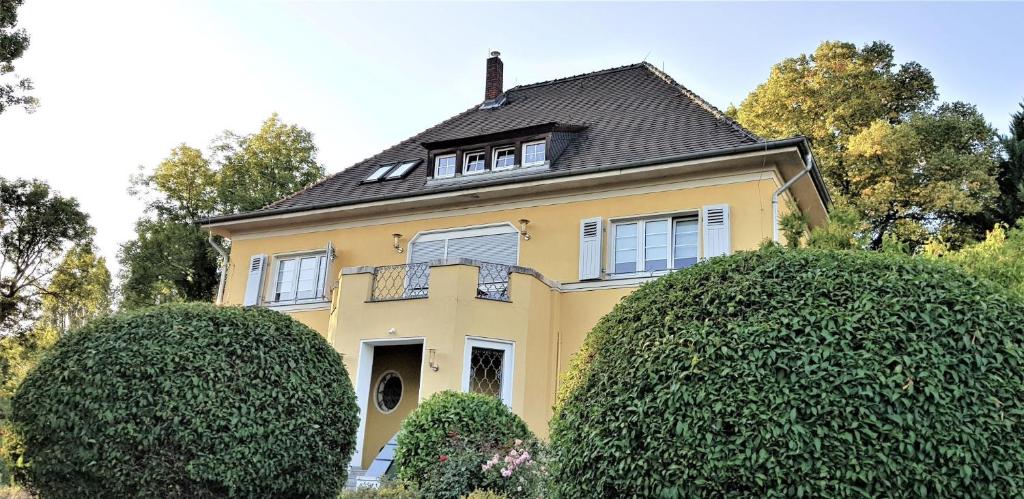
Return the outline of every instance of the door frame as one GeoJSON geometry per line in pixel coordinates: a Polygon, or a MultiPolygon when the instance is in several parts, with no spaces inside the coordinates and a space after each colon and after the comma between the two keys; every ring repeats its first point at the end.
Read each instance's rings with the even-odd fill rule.
{"type": "Polygon", "coordinates": [[[356,446],[349,465],[361,465],[363,456],[363,449],[365,442],[366,421],[368,413],[370,385],[372,381],[373,364],[375,347],[382,346],[413,345],[417,344],[422,345],[420,371],[421,380],[417,397],[417,404],[421,397],[423,386],[423,367],[426,361],[426,341],[424,337],[409,337],[405,338],[394,338],[363,340],[360,341],[358,364],[355,382],[356,401],[359,409],[359,424],[356,436],[356,446]]]}
{"type": "Polygon", "coordinates": [[[487,348],[504,351],[502,371],[501,401],[511,408],[512,404],[512,392],[515,357],[515,341],[501,340],[472,336],[467,336],[465,340],[464,355],[462,370],[461,388],[463,392],[469,392],[471,352],[473,347],[487,348]]]}

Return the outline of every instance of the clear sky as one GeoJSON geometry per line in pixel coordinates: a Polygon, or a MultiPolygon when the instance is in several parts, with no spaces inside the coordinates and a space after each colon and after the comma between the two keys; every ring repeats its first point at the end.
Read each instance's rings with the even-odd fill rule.
{"type": "Polygon", "coordinates": [[[43,178],[64,194],[77,197],[98,229],[96,241],[114,271],[118,245],[131,237],[142,206],[127,195],[128,178],[140,166],[153,167],[179,142],[204,147],[222,130],[252,131],[273,112],[314,132],[321,160],[332,174],[482,100],[485,57],[492,48],[503,52],[506,87],[648,60],[720,108],[736,103],[766,77],[773,62],[814,49],[823,39],[865,43],[880,39],[894,44],[898,61],[916,60],[934,72],[942,100],[964,100],[976,104],[995,127],[1005,130],[1009,115],[1024,97],[1024,64],[1020,63],[1022,3],[965,3],[703,4],[687,3],[357,4],[332,2],[27,0],[19,23],[32,35],[32,46],[16,66],[19,73],[34,79],[41,106],[33,115],[16,109],[0,114],[0,176],[43,178]]]}

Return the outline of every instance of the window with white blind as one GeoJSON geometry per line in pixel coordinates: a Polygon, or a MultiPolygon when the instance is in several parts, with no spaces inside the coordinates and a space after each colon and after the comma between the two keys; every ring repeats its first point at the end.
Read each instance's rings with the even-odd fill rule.
{"type": "MultiPolygon", "coordinates": [[[[518,265],[519,232],[509,224],[503,224],[494,226],[443,231],[420,234],[410,243],[409,264],[430,262],[436,260],[463,258],[501,265],[518,265]]],[[[425,294],[429,283],[429,267],[408,278],[407,289],[410,294],[425,294]]],[[[499,272],[488,272],[489,280],[481,283],[488,287],[499,287],[503,283],[507,283],[509,278],[507,274],[499,272]]]]}
{"type": "Polygon", "coordinates": [[[325,286],[328,263],[327,255],[322,252],[298,255],[288,255],[275,258],[275,266],[270,291],[270,304],[302,303],[323,300],[325,296],[325,286]]]}
{"type": "Polygon", "coordinates": [[[684,268],[695,264],[698,259],[698,235],[699,227],[697,214],[683,216],[659,217],[618,222],[612,224],[613,229],[612,246],[613,272],[617,274],[640,272],[652,272],[684,268]]]}
{"type": "Polygon", "coordinates": [[[419,263],[442,259],[464,258],[506,265],[518,265],[519,233],[515,228],[507,224],[493,226],[443,231],[420,234],[410,244],[409,263],[419,263]]]}

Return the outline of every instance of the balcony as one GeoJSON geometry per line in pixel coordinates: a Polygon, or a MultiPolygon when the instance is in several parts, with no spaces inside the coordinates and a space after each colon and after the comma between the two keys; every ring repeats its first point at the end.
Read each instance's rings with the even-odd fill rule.
{"type": "Polygon", "coordinates": [[[481,299],[510,302],[511,275],[515,272],[533,275],[537,273],[529,269],[507,265],[462,259],[455,261],[445,261],[373,267],[371,289],[368,301],[377,302],[429,298],[431,266],[463,265],[477,267],[476,297],[481,299]]]}

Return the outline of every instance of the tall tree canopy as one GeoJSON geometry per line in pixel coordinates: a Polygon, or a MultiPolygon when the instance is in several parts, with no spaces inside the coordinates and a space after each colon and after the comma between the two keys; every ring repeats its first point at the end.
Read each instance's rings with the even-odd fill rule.
{"type": "Polygon", "coordinates": [[[1020,102],[1018,111],[1011,115],[1008,135],[999,137],[1003,152],[1003,157],[996,171],[995,177],[998,187],[998,197],[988,205],[984,211],[966,218],[965,223],[972,224],[977,235],[983,234],[996,225],[1001,224],[1012,227],[1024,217],[1024,102],[1020,102]]]}
{"type": "Polygon", "coordinates": [[[209,301],[213,296],[218,279],[217,253],[208,245],[207,234],[196,225],[200,219],[214,215],[258,209],[322,178],[325,169],[316,159],[317,149],[310,132],[296,125],[283,123],[275,113],[254,134],[240,135],[228,130],[213,142],[211,156],[204,155],[202,151],[184,144],[177,147],[152,172],[142,172],[132,179],[131,193],[146,200],[148,215],[137,222],[135,239],[122,245],[120,255],[122,265],[121,286],[123,297],[122,306],[129,309],[160,303],[180,301],[209,301]]]}
{"type": "Polygon", "coordinates": [[[42,297],[41,316],[35,327],[51,328],[60,335],[79,328],[91,319],[109,314],[111,310],[111,276],[104,257],[96,255],[93,248],[87,245],[81,245],[73,248],[66,254],[50,280],[46,294],[42,297]]]}
{"type": "Polygon", "coordinates": [[[24,0],[0,0],[0,113],[12,106],[23,106],[30,111],[34,109],[38,101],[25,93],[33,90],[33,84],[29,78],[20,78],[12,74],[14,70],[14,61],[22,56],[29,45],[29,37],[24,29],[16,29],[18,18],[18,8],[22,6],[24,0]]]}
{"type": "Polygon", "coordinates": [[[55,194],[47,183],[35,180],[8,180],[0,177],[0,335],[17,334],[28,328],[36,317],[42,297],[48,294],[49,279],[58,268],[63,253],[71,247],[90,242],[94,232],[88,221],[88,217],[79,207],[77,200],[55,194]]]}
{"type": "Polygon", "coordinates": [[[938,95],[931,73],[915,61],[896,65],[892,45],[877,41],[860,48],[848,42],[824,42],[812,53],[784,60],[773,67],[768,80],[760,85],[731,113],[744,126],[767,139],[803,135],[811,138],[815,156],[834,196],[847,201],[868,223],[869,244],[877,249],[888,234],[921,245],[931,233],[941,232],[963,237],[962,217],[979,212],[997,191],[994,176],[998,150],[995,132],[973,106],[957,102],[933,107],[938,95]]]}

